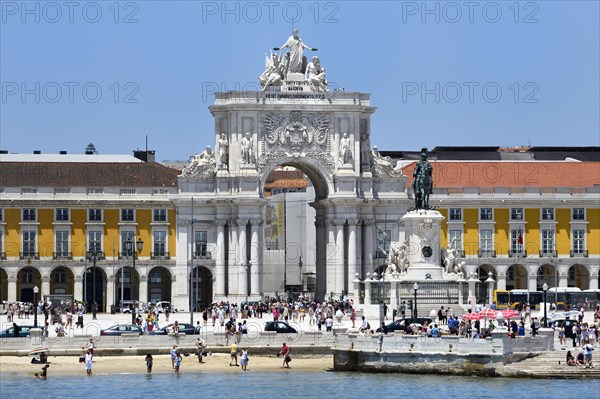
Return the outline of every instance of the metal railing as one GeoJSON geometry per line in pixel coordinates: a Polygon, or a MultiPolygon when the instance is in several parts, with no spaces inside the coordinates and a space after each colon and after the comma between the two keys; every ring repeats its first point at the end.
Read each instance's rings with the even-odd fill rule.
{"type": "Polygon", "coordinates": [[[151,255],[151,259],[154,260],[168,260],[170,259],[170,255],[169,252],[163,251],[159,252],[152,252],[151,255]]]}
{"type": "Polygon", "coordinates": [[[133,259],[134,255],[136,260],[138,259],[138,255],[133,253],[134,252],[119,252],[119,260],[129,259],[133,259]]]}
{"type": "Polygon", "coordinates": [[[479,250],[478,253],[478,257],[481,258],[495,258],[496,256],[496,251],[494,250],[479,250]]]}
{"type": "Polygon", "coordinates": [[[212,259],[211,252],[205,251],[195,251],[193,254],[193,258],[196,259],[212,259]]]}
{"type": "MultiPolygon", "coordinates": [[[[441,283],[435,282],[426,282],[418,281],[417,298],[417,304],[458,304],[459,288],[459,282],[453,282],[441,283]]],[[[399,297],[410,299],[414,298],[413,282],[401,282],[399,285],[399,297]]],[[[468,291],[468,286],[464,283],[463,290],[463,296],[465,291],[468,291]]]]}
{"type": "Polygon", "coordinates": [[[571,250],[570,253],[570,257],[583,257],[587,258],[589,255],[588,250],[582,250],[574,251],[576,250],[571,250]]]}
{"type": "Polygon", "coordinates": [[[70,252],[64,252],[60,251],[62,252],[54,252],[53,255],[53,260],[71,260],[72,258],[72,253],[70,252]]]}
{"type": "Polygon", "coordinates": [[[549,250],[543,251],[545,250],[540,250],[539,253],[539,257],[557,257],[557,251],[551,250],[547,251],[549,250]]]}
{"type": "MultiPolygon", "coordinates": [[[[105,254],[103,251],[96,251],[96,260],[104,260],[106,259],[105,254]]],[[[94,252],[92,251],[87,251],[86,254],[86,259],[89,261],[93,261],[94,257],[94,252]]]]}
{"type": "Polygon", "coordinates": [[[39,253],[37,252],[33,252],[29,251],[27,252],[21,252],[19,256],[20,258],[20,260],[24,260],[29,259],[39,260],[39,253]]]}
{"type": "Polygon", "coordinates": [[[523,257],[523,258],[527,257],[527,251],[525,250],[518,250],[516,251],[509,251],[508,253],[508,257],[510,258],[519,257],[523,257]]]}

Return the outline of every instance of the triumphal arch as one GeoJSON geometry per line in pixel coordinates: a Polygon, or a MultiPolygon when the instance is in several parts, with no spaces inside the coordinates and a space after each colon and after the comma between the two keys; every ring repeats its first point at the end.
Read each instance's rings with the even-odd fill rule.
{"type": "Polygon", "coordinates": [[[215,96],[215,102],[209,108],[214,118],[214,141],[203,152],[192,157],[179,178],[180,193],[175,199],[178,209],[178,293],[174,294],[174,301],[185,308],[188,289],[210,290],[212,299],[255,300],[264,295],[274,295],[266,288],[265,281],[272,280],[277,273],[267,267],[264,232],[266,200],[262,191],[267,177],[276,167],[291,166],[304,172],[314,187],[314,199],[309,204],[314,210],[315,245],[310,250],[315,252],[316,299],[351,294],[354,280],[377,268],[377,228],[386,229],[398,238],[400,219],[411,205],[406,193],[406,179],[389,158],[380,155],[371,136],[371,117],[376,109],[371,104],[370,94],[333,89],[328,85],[325,66],[326,57],[321,61],[316,50],[306,45],[295,30],[281,48],[273,48],[265,60],[265,69],[259,77],[260,90],[219,92],[215,96]],[[185,286],[192,269],[192,286],[185,286]]]}

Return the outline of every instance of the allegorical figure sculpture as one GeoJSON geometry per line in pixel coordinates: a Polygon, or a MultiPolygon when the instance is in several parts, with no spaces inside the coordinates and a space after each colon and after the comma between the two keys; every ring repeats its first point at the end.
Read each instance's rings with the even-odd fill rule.
{"type": "Polygon", "coordinates": [[[247,164],[254,164],[254,146],[252,138],[250,133],[246,133],[244,137],[241,141],[241,151],[242,163],[247,164]]]}
{"type": "Polygon", "coordinates": [[[287,57],[287,66],[284,74],[291,73],[300,73],[304,74],[307,63],[304,54],[304,48],[313,51],[318,50],[315,48],[311,48],[304,43],[298,35],[299,31],[295,28],[291,35],[283,45],[279,48],[273,48],[277,51],[281,48],[288,48],[289,50],[287,57]]]}
{"type": "Polygon", "coordinates": [[[321,67],[319,57],[313,56],[311,61],[307,66],[305,79],[318,91],[328,92],[327,82],[325,73],[325,69],[321,67]]]}
{"type": "Polygon", "coordinates": [[[427,148],[422,148],[421,153],[421,160],[416,164],[413,176],[413,183],[412,185],[415,198],[415,209],[429,209],[429,196],[432,192],[433,186],[432,171],[432,167],[428,160],[427,161],[428,152],[427,148]]]}
{"type": "Polygon", "coordinates": [[[226,133],[222,133],[220,138],[218,142],[218,146],[219,146],[218,150],[219,166],[226,168],[228,167],[229,145],[229,144],[226,133]]]}
{"type": "Polygon", "coordinates": [[[280,61],[279,57],[276,53],[272,53],[271,58],[266,57],[265,64],[265,70],[259,78],[259,82],[261,86],[261,91],[265,91],[269,86],[278,85],[283,81],[284,77],[284,65],[280,61]]]}
{"type": "Polygon", "coordinates": [[[456,248],[454,240],[449,243],[443,263],[444,263],[445,270],[447,274],[460,274],[464,276],[466,274],[464,269],[465,261],[459,262],[459,254],[456,248]]]}
{"type": "Polygon", "coordinates": [[[408,247],[406,242],[402,243],[397,242],[393,242],[391,245],[391,249],[388,258],[388,263],[395,265],[397,272],[402,274],[406,272],[409,266],[409,263],[407,251],[408,247]]]}
{"type": "Polygon", "coordinates": [[[339,160],[340,164],[352,164],[352,158],[351,143],[347,133],[344,133],[340,140],[339,149],[339,160]]]}
{"type": "Polygon", "coordinates": [[[194,156],[190,158],[190,164],[184,168],[182,172],[183,176],[194,176],[200,174],[198,173],[207,174],[214,173],[215,167],[215,155],[210,146],[207,146],[205,150],[201,153],[194,156]]]}

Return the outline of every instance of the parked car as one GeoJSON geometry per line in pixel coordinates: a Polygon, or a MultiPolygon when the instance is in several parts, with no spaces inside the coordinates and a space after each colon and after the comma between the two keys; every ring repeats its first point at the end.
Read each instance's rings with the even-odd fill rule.
{"type": "MultiPolygon", "coordinates": [[[[7,328],[4,330],[0,331],[0,338],[15,338],[14,332],[14,328],[11,324],[11,326],[7,328]]],[[[30,334],[30,330],[34,328],[34,326],[30,325],[18,325],[21,329],[19,333],[18,337],[28,337],[30,334]]]]}
{"type": "Polygon", "coordinates": [[[168,301],[159,301],[154,304],[154,307],[157,307],[159,312],[160,313],[164,313],[167,308],[169,308],[172,312],[174,311],[171,306],[171,303],[168,301]]]}
{"type": "Polygon", "coordinates": [[[121,302],[121,313],[131,314],[132,310],[133,309],[136,304],[137,306],[137,312],[139,313],[144,312],[145,308],[144,304],[138,301],[128,300],[124,300],[122,301],[121,302]]]}
{"type": "Polygon", "coordinates": [[[562,320],[550,321],[550,326],[552,326],[556,328],[560,327],[564,327],[565,329],[565,334],[566,338],[572,339],[573,337],[573,327],[577,324],[578,324],[577,320],[567,319],[566,320],[562,320]]]}
{"type": "MultiPolygon", "coordinates": [[[[432,319],[427,317],[420,317],[416,318],[408,318],[398,319],[391,323],[386,325],[388,332],[392,332],[398,330],[402,331],[402,332],[406,330],[406,327],[412,324],[417,324],[424,325],[426,321],[428,324],[432,323],[432,319]]],[[[380,332],[382,328],[378,328],[375,332],[380,332]]]]}
{"type": "Polygon", "coordinates": [[[114,325],[106,329],[102,329],[100,333],[101,336],[119,336],[125,333],[134,333],[143,334],[142,329],[138,326],[134,324],[117,324],[119,325],[114,325]]]}
{"type": "Polygon", "coordinates": [[[292,327],[287,323],[279,321],[270,321],[265,323],[264,331],[274,331],[278,333],[297,333],[296,329],[292,327]]]}
{"type": "MultiPolygon", "coordinates": [[[[179,323],[179,328],[180,326],[179,332],[181,333],[185,333],[186,335],[197,334],[194,325],[187,323],[179,323]]],[[[174,325],[173,323],[156,330],[155,330],[150,334],[157,335],[167,335],[168,333],[172,332],[172,326],[174,325]]]]}

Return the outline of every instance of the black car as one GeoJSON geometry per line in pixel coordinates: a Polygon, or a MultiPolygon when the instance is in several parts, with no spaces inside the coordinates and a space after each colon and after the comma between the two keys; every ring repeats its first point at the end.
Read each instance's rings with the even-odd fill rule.
{"type": "Polygon", "coordinates": [[[117,324],[119,325],[114,325],[106,329],[102,329],[100,333],[101,336],[119,336],[124,333],[129,334],[133,334],[137,333],[141,335],[144,334],[142,330],[138,325],[132,324],[117,324]]]}
{"type": "Polygon", "coordinates": [[[289,325],[288,323],[279,321],[270,321],[265,323],[264,331],[274,331],[278,333],[297,333],[297,330],[289,325]]]}
{"type": "MultiPolygon", "coordinates": [[[[194,325],[187,323],[179,323],[179,332],[181,333],[185,333],[186,335],[197,334],[194,325]]],[[[151,334],[156,335],[166,335],[172,332],[174,324],[170,324],[168,325],[163,327],[159,329],[152,332],[151,333],[151,334]]]]}
{"type": "Polygon", "coordinates": [[[576,321],[578,320],[566,319],[568,320],[558,320],[553,322],[549,322],[550,325],[553,326],[552,325],[556,328],[560,327],[564,327],[565,331],[565,336],[570,339],[572,339],[574,334],[573,333],[573,329],[575,325],[580,324],[576,321]]]}
{"type": "MultiPolygon", "coordinates": [[[[405,329],[412,324],[418,324],[423,325],[427,322],[428,324],[432,323],[432,319],[427,317],[419,317],[417,318],[407,318],[399,319],[391,323],[386,325],[388,332],[393,332],[397,330],[403,331],[407,330],[405,329]]],[[[382,328],[378,328],[375,332],[380,332],[382,328]]]]}

